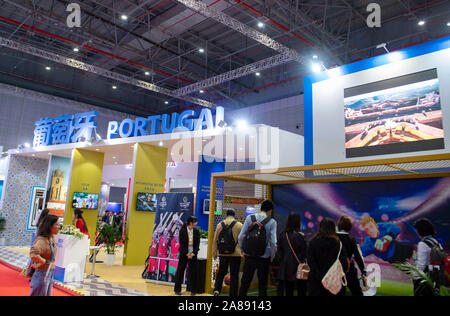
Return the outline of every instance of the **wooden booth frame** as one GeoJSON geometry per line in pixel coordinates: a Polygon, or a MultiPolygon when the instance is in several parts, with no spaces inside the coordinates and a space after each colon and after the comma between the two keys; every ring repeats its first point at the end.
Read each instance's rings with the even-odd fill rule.
{"type": "Polygon", "coordinates": [[[216,190],[217,180],[224,180],[262,185],[266,186],[268,199],[272,199],[272,186],[277,185],[303,183],[365,181],[377,181],[384,180],[446,177],[450,176],[450,153],[442,154],[373,160],[328,164],[303,166],[272,169],[240,171],[217,173],[211,175],[211,195],[209,218],[207,262],[205,284],[205,291],[209,293],[213,292],[213,285],[210,278],[212,267],[212,245],[214,237],[214,231],[216,190]]]}

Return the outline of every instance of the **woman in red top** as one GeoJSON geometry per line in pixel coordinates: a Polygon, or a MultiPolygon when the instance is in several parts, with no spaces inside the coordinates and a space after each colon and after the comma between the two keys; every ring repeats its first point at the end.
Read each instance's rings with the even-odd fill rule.
{"type": "Polygon", "coordinates": [[[75,225],[81,232],[89,237],[88,229],[85,221],[83,217],[82,218],[83,211],[82,211],[79,209],[75,209],[74,213],[75,225]]]}

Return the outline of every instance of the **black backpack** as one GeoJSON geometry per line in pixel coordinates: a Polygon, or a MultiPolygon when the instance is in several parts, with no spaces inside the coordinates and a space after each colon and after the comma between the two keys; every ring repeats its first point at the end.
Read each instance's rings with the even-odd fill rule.
{"type": "Polygon", "coordinates": [[[263,256],[266,250],[267,245],[266,232],[265,226],[271,219],[270,217],[266,217],[263,221],[258,224],[257,220],[255,215],[251,215],[252,225],[249,229],[243,243],[243,249],[245,254],[252,257],[259,257],[263,256]]]}
{"type": "Polygon", "coordinates": [[[218,251],[220,255],[229,255],[234,253],[235,249],[237,243],[234,238],[232,229],[233,227],[237,222],[235,219],[231,224],[227,226],[224,222],[221,223],[222,227],[222,229],[218,237],[217,243],[218,245],[218,251]]]}
{"type": "Polygon", "coordinates": [[[433,266],[432,270],[428,269],[431,278],[434,283],[436,288],[443,286],[449,286],[448,277],[446,274],[446,269],[448,269],[448,265],[446,268],[446,263],[449,261],[448,254],[444,251],[442,247],[438,242],[433,239],[426,238],[422,241],[431,249],[429,266],[433,266]]]}

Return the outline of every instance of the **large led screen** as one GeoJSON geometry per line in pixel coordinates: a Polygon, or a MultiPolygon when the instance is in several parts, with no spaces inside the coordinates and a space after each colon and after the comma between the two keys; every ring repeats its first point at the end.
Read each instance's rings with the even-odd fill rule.
{"type": "Polygon", "coordinates": [[[344,90],[345,120],[346,157],[350,158],[377,155],[444,149],[444,140],[443,117],[440,99],[439,82],[436,68],[426,71],[350,88],[344,90]]]}

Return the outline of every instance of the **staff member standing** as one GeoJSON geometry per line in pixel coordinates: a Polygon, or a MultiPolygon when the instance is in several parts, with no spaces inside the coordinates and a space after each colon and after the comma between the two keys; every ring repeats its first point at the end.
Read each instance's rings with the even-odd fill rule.
{"type": "Polygon", "coordinates": [[[179,257],[179,262],[175,278],[175,284],[174,291],[176,295],[181,295],[181,287],[186,269],[188,266],[187,275],[187,290],[191,292],[191,295],[195,295],[198,291],[197,278],[198,280],[197,265],[197,256],[200,244],[200,233],[196,226],[198,221],[196,217],[192,216],[188,218],[186,223],[180,230],[179,236],[180,240],[179,257]]]}
{"type": "Polygon", "coordinates": [[[219,296],[221,292],[224,278],[228,271],[228,267],[230,267],[230,296],[235,297],[238,295],[239,272],[242,254],[238,241],[238,238],[243,226],[243,224],[235,220],[235,212],[233,209],[229,209],[226,214],[227,218],[218,225],[215,233],[212,251],[215,261],[219,256],[219,271],[215,283],[214,296],[219,296]]]}
{"type": "Polygon", "coordinates": [[[30,250],[30,255],[32,262],[32,266],[35,270],[32,277],[30,287],[31,285],[31,291],[30,296],[52,296],[54,262],[56,255],[56,244],[53,237],[59,233],[59,228],[58,217],[53,215],[47,215],[39,227],[36,239],[30,250]]]}

